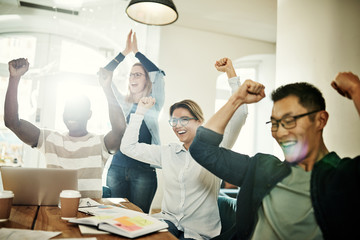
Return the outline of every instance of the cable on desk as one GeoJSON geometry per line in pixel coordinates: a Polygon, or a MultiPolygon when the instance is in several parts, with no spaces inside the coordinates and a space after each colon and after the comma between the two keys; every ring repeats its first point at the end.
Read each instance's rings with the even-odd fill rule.
{"type": "Polygon", "coordinates": [[[35,215],[31,228],[31,230],[34,230],[37,218],[40,208],[39,204],[37,207],[37,211],[36,211],[35,215]]]}

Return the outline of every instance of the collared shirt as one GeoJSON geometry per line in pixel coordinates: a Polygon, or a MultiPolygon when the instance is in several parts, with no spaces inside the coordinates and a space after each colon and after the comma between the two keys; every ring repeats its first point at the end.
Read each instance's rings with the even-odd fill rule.
{"type": "MultiPolygon", "coordinates": [[[[182,145],[175,143],[164,145],[151,145],[138,142],[139,129],[144,118],[142,115],[132,114],[129,123],[122,140],[121,151],[125,154],[137,160],[161,167],[163,176],[163,190],[162,211],[158,217],[168,220],[175,224],[179,230],[184,231],[184,238],[203,239],[209,239],[219,235],[221,229],[221,225],[217,202],[220,185],[221,180],[200,165],[192,158],[190,154],[182,145]]],[[[231,148],[236,140],[241,128],[245,122],[247,114],[247,105],[242,105],[236,112],[226,127],[223,140],[221,145],[226,148],[231,148]]],[[[233,93],[240,85],[240,81],[238,77],[229,79],[229,83],[233,93]]]]}
{"type": "Polygon", "coordinates": [[[162,167],[164,193],[162,203],[162,211],[159,217],[173,222],[179,229],[184,232],[186,238],[201,239],[207,239],[216,236],[220,233],[221,227],[220,219],[217,204],[217,199],[220,186],[220,179],[215,176],[195,162],[188,151],[182,146],[176,143],[162,146],[138,143],[138,134],[141,123],[143,119],[143,115],[131,114],[130,122],[122,141],[121,151],[127,155],[144,162],[162,167]]]}

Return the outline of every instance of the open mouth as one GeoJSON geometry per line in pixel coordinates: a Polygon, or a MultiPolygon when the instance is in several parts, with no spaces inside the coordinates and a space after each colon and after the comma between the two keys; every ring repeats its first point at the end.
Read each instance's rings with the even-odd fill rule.
{"type": "Polygon", "coordinates": [[[181,135],[186,133],[186,131],[184,130],[180,130],[176,132],[178,133],[177,134],[181,135]]]}
{"type": "Polygon", "coordinates": [[[280,142],[280,146],[285,149],[291,147],[295,146],[297,142],[298,141],[292,140],[290,141],[288,141],[280,142]]]}
{"type": "Polygon", "coordinates": [[[68,120],[67,123],[68,126],[77,126],[78,122],[79,121],[72,120],[68,120]]]}

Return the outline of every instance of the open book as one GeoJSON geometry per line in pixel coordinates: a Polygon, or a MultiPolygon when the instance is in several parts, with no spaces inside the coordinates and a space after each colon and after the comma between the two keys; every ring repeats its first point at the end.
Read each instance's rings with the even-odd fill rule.
{"type": "Polygon", "coordinates": [[[97,215],[89,217],[82,218],[70,219],[69,222],[87,225],[93,226],[97,226],[98,229],[106,231],[115,234],[123,236],[130,238],[134,238],[151,233],[164,229],[168,227],[167,223],[150,216],[144,213],[128,209],[118,208],[115,212],[113,208],[110,214],[105,214],[107,213],[100,214],[97,211],[97,215]]]}
{"type": "Polygon", "coordinates": [[[119,213],[123,213],[123,207],[121,207],[110,205],[104,205],[98,204],[100,205],[94,205],[94,207],[79,207],[78,211],[87,214],[97,216],[104,216],[113,215],[119,213]]]}

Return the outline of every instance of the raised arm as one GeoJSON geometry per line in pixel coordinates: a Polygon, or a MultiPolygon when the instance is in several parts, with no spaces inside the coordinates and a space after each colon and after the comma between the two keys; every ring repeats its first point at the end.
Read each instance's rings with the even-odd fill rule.
{"type": "Polygon", "coordinates": [[[18,87],[21,77],[27,72],[29,67],[29,63],[27,59],[22,58],[13,60],[8,63],[10,76],[9,79],[8,88],[6,93],[4,111],[4,118],[5,126],[9,128],[13,132],[25,143],[32,147],[36,147],[40,133],[40,129],[31,123],[23,119],[19,119],[18,108],[18,97],[17,99],[18,91],[18,87]]]}
{"type": "Polygon", "coordinates": [[[140,99],[140,100],[135,114],[131,114],[129,123],[125,132],[122,143],[120,148],[121,152],[130,157],[142,162],[147,163],[154,165],[161,166],[161,146],[153,144],[139,143],[139,135],[140,127],[143,121],[145,113],[155,104],[155,99],[151,97],[144,97],[140,99]]]}
{"type": "Polygon", "coordinates": [[[224,106],[215,113],[203,127],[199,127],[195,137],[189,149],[191,155],[198,163],[217,176],[227,182],[237,186],[241,186],[243,178],[248,166],[251,161],[249,157],[219,146],[220,142],[223,138],[225,128],[232,117],[239,107],[245,104],[257,102],[265,97],[264,88],[262,84],[247,79],[230,98],[224,106]],[[234,174],[234,169],[236,169],[236,174],[234,174]]]}
{"type": "Polygon", "coordinates": [[[150,60],[138,50],[137,40],[136,33],[134,33],[133,36],[132,45],[131,43],[132,50],[136,57],[149,73],[150,80],[152,83],[152,91],[151,96],[155,98],[156,99],[156,103],[153,109],[151,110],[155,111],[160,112],[164,104],[165,98],[165,84],[164,80],[165,72],[157,67],[154,63],[150,60]]]}
{"type": "MultiPolygon", "coordinates": [[[[127,36],[126,43],[126,45],[123,51],[118,54],[111,62],[107,64],[104,68],[109,71],[114,71],[116,68],[132,50],[132,43],[131,39],[132,35],[132,31],[131,29],[127,36]]],[[[125,100],[123,95],[117,88],[113,82],[112,84],[112,88],[115,95],[117,99],[120,103],[123,106],[125,100]]]]}
{"type": "Polygon", "coordinates": [[[132,31],[131,29],[127,36],[126,43],[126,45],[123,51],[121,52],[105,66],[105,69],[109,71],[114,71],[119,64],[124,60],[125,56],[129,54],[130,53],[132,49],[131,44],[132,44],[131,41],[132,31]]]}
{"type": "MultiPolygon", "coordinates": [[[[231,149],[235,143],[242,127],[245,123],[247,116],[247,105],[243,104],[235,112],[226,126],[222,142],[221,141],[220,146],[229,149],[231,149]]],[[[231,60],[228,58],[223,58],[215,62],[215,67],[219,72],[223,72],[227,74],[229,84],[231,88],[231,94],[234,94],[241,85],[239,76],[237,76],[231,60]]]]}
{"type": "Polygon", "coordinates": [[[251,80],[246,80],[239,88],[230,98],[223,107],[218,110],[209,120],[204,126],[209,129],[220,134],[224,134],[225,127],[226,127],[229,121],[235,112],[240,106],[244,104],[257,102],[265,97],[264,87],[265,88],[262,84],[255,82],[251,80]]]}
{"type": "Polygon", "coordinates": [[[143,115],[145,115],[148,110],[154,106],[156,102],[155,98],[151,97],[145,97],[141,98],[138,104],[137,111],[136,109],[136,114],[143,115]]]}
{"type": "Polygon", "coordinates": [[[339,72],[337,76],[334,81],[332,81],[331,85],[334,89],[338,91],[338,93],[347,98],[352,99],[360,117],[360,81],[358,76],[350,72],[339,72]]]}
{"type": "Polygon", "coordinates": [[[229,79],[237,76],[231,60],[228,58],[223,58],[215,62],[215,68],[220,72],[224,72],[228,75],[227,76],[229,79]]]}
{"type": "Polygon", "coordinates": [[[137,57],[141,63],[145,68],[148,72],[159,71],[160,71],[160,69],[144,55],[140,52],[139,52],[138,48],[137,41],[136,33],[133,34],[133,39],[131,45],[132,50],[135,55],[136,59],[137,57]]]}
{"type": "Polygon", "coordinates": [[[107,99],[109,112],[109,117],[111,125],[111,132],[107,133],[104,139],[105,144],[109,153],[115,153],[120,147],[121,140],[123,136],[126,127],[126,123],[123,111],[116,99],[111,86],[113,72],[107,70],[103,68],[100,68],[99,75],[99,82],[102,87],[104,92],[107,99]]]}

